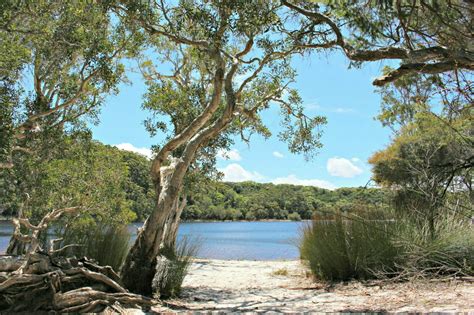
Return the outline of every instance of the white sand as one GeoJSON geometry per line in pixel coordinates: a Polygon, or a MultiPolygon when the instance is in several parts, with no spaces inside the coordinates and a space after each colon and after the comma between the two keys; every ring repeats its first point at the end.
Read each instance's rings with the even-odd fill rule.
{"type": "Polygon", "coordinates": [[[350,311],[417,312],[474,312],[474,283],[465,281],[400,283],[396,284],[385,284],[352,282],[348,284],[339,284],[332,286],[312,281],[305,268],[299,261],[250,261],[196,260],[184,282],[182,297],[168,302],[174,311],[191,312],[268,312],[346,312],[350,311]]]}

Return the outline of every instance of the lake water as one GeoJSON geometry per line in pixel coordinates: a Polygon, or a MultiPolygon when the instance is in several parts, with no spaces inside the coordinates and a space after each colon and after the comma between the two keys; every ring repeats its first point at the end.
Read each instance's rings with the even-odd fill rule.
{"type": "MultiPolygon", "coordinates": [[[[185,222],[180,225],[178,235],[178,239],[186,237],[199,243],[199,251],[197,255],[200,258],[223,259],[266,260],[289,259],[296,259],[300,256],[298,250],[295,244],[302,226],[304,222],[185,222]]],[[[9,221],[0,221],[0,254],[6,250],[13,228],[9,221]]],[[[136,236],[136,230],[142,224],[131,224],[129,227],[134,239],[136,236]]]]}

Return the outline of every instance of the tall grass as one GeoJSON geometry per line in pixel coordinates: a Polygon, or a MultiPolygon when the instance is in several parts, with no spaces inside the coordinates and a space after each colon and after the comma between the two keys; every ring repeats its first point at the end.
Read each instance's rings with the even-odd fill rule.
{"type": "Polygon", "coordinates": [[[62,246],[69,244],[77,244],[81,246],[70,247],[63,253],[69,256],[86,257],[94,259],[101,265],[106,265],[111,266],[114,270],[118,271],[124,260],[128,252],[130,239],[131,235],[126,225],[112,225],[104,223],[98,223],[98,224],[80,228],[65,230],[63,236],[62,246]]]}
{"type": "Polygon", "coordinates": [[[474,227],[465,220],[454,215],[445,215],[437,220],[434,227],[435,234],[433,235],[429,226],[420,226],[405,220],[403,225],[400,225],[393,243],[402,248],[398,276],[403,278],[412,277],[428,277],[450,275],[469,276],[474,275],[474,227]]]}
{"type": "Polygon", "coordinates": [[[162,299],[177,297],[181,292],[182,284],[192,262],[193,257],[195,257],[198,251],[200,245],[197,240],[184,237],[177,242],[176,248],[165,248],[162,252],[164,257],[158,258],[161,262],[162,266],[160,266],[163,270],[155,275],[153,282],[153,288],[157,295],[162,299]]]}
{"type": "Polygon", "coordinates": [[[400,218],[395,221],[380,220],[376,221],[354,216],[346,216],[336,212],[334,220],[323,221],[315,220],[304,229],[300,241],[300,250],[301,258],[307,261],[312,272],[316,277],[326,280],[343,280],[394,277],[406,279],[417,277],[431,277],[449,275],[474,275],[474,229],[469,223],[454,216],[446,216],[437,220],[435,237],[428,225],[421,227],[407,218],[400,218]]]}
{"type": "Polygon", "coordinates": [[[367,279],[373,277],[374,272],[391,271],[395,269],[398,248],[392,244],[390,236],[395,227],[393,222],[385,221],[369,221],[362,218],[348,217],[336,212],[334,220],[314,221],[304,229],[300,245],[301,258],[307,260],[312,271],[317,277],[326,280],[336,280],[367,279]]]}

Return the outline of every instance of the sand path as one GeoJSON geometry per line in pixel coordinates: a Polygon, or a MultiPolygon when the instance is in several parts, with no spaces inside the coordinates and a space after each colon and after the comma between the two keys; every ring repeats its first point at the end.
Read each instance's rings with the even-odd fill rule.
{"type": "Polygon", "coordinates": [[[470,312],[474,314],[474,283],[465,281],[400,283],[396,284],[384,284],[352,282],[348,284],[339,284],[329,287],[322,283],[315,283],[307,276],[307,272],[299,261],[235,261],[213,260],[196,260],[184,282],[184,289],[180,299],[170,301],[175,311],[192,312],[263,312],[361,312],[365,311],[396,312],[470,312]]]}

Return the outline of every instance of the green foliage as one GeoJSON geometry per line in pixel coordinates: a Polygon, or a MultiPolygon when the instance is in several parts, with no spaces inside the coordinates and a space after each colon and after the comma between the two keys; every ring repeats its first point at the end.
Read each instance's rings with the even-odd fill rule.
{"type": "Polygon", "coordinates": [[[304,228],[300,240],[300,254],[302,259],[307,261],[312,272],[317,278],[328,280],[339,280],[385,278],[407,279],[458,275],[469,276],[474,275],[474,231],[467,220],[457,215],[446,216],[436,222],[436,234],[434,238],[431,233],[431,227],[426,220],[424,227],[414,223],[411,216],[400,216],[395,220],[382,219],[378,220],[369,220],[367,216],[353,215],[344,215],[340,212],[336,212],[332,220],[313,220],[311,224],[304,228]]]}
{"type": "Polygon", "coordinates": [[[387,192],[379,189],[355,188],[343,188],[332,191],[320,188],[308,186],[298,186],[283,184],[279,185],[250,182],[231,183],[209,182],[204,186],[197,187],[188,194],[188,203],[181,217],[185,220],[249,220],[278,219],[283,220],[290,219],[310,219],[315,215],[329,216],[333,213],[329,206],[334,205],[344,211],[358,210],[351,204],[370,204],[380,209],[386,208],[387,192]]]}
{"type": "Polygon", "coordinates": [[[118,271],[124,260],[128,252],[131,234],[128,229],[127,225],[112,225],[105,222],[90,222],[83,220],[80,225],[77,223],[71,228],[62,229],[57,236],[64,238],[58,247],[66,246],[72,244],[77,244],[81,246],[72,246],[65,250],[62,254],[69,256],[84,257],[95,259],[101,266],[111,266],[114,270],[118,271]]]}
{"type": "Polygon", "coordinates": [[[460,276],[470,276],[474,275],[474,230],[468,220],[457,215],[449,214],[436,221],[436,233],[435,238],[432,237],[431,228],[426,222],[420,229],[419,225],[411,223],[410,220],[405,220],[399,226],[396,237],[392,242],[402,249],[400,252],[400,262],[398,276],[403,278],[414,277],[427,277],[453,275],[460,276]]]}
{"type": "Polygon", "coordinates": [[[143,222],[152,211],[155,205],[155,191],[152,183],[150,174],[151,162],[145,156],[131,152],[121,150],[111,149],[116,151],[120,155],[123,162],[127,166],[128,172],[128,177],[124,187],[127,199],[130,203],[130,209],[136,216],[136,221],[143,222]]]}
{"type": "Polygon", "coordinates": [[[162,251],[167,260],[166,270],[163,275],[161,281],[156,282],[158,287],[153,287],[159,294],[161,299],[165,299],[178,297],[181,291],[182,284],[192,262],[193,257],[197,254],[199,247],[198,243],[187,238],[183,238],[178,241],[176,248],[166,248],[162,251]]]}
{"type": "Polygon", "coordinates": [[[300,221],[301,219],[300,215],[296,212],[295,212],[288,214],[288,220],[295,221],[300,221]]]}
{"type": "Polygon", "coordinates": [[[119,151],[95,142],[91,140],[88,134],[79,133],[69,136],[60,137],[55,146],[37,150],[43,155],[28,155],[11,170],[5,170],[0,173],[0,185],[2,190],[10,193],[0,195],[0,203],[6,208],[6,212],[15,213],[21,208],[23,215],[29,218],[33,224],[37,224],[42,217],[53,209],[75,206],[81,208],[78,218],[66,218],[61,221],[64,226],[67,222],[72,228],[75,224],[82,226],[87,223],[106,222],[112,225],[126,224],[137,218],[130,208],[131,201],[127,199],[125,188],[128,182],[128,172],[127,165],[123,162],[119,151]]]}
{"type": "Polygon", "coordinates": [[[391,242],[392,234],[395,230],[395,223],[390,221],[375,221],[354,215],[347,216],[335,212],[335,220],[314,220],[311,224],[304,228],[300,242],[300,254],[302,259],[308,261],[311,270],[316,277],[326,280],[344,280],[373,278],[375,273],[386,272],[393,272],[396,266],[398,249],[391,242]]]}
{"type": "Polygon", "coordinates": [[[398,102],[395,97],[385,111],[382,121],[390,125],[396,120],[404,123],[395,123],[401,126],[391,144],[385,149],[374,154],[369,161],[373,166],[374,180],[382,186],[393,190],[393,205],[397,211],[410,214],[422,229],[428,223],[433,238],[436,233],[437,221],[442,220],[448,213],[460,213],[468,217],[474,214],[472,206],[472,159],[474,152],[473,126],[471,116],[473,111],[465,104],[457,103],[462,98],[458,97],[455,104],[447,103],[442,113],[437,114],[429,107],[420,105],[409,107],[412,101],[403,99],[398,102]],[[408,103],[404,105],[399,104],[404,100],[408,103]],[[405,107],[411,110],[408,115],[405,107]]]}
{"type": "Polygon", "coordinates": [[[2,105],[0,125],[2,136],[9,139],[1,139],[0,146],[1,162],[7,161],[12,164],[21,163],[23,154],[35,154],[38,148],[53,147],[55,141],[66,133],[86,129],[87,122],[97,122],[98,110],[106,95],[118,92],[118,85],[125,80],[125,73],[121,58],[135,55],[142,39],[133,29],[126,29],[118,16],[113,17],[108,3],[95,4],[87,2],[35,1],[6,1],[0,3],[0,15],[2,22],[0,29],[0,98],[2,105]],[[2,133],[7,127],[10,132],[2,133]]]}

